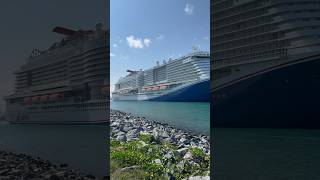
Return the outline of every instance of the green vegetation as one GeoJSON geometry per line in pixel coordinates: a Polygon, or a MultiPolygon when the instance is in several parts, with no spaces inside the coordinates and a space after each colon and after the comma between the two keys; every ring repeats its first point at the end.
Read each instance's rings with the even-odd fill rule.
{"type": "Polygon", "coordinates": [[[176,145],[155,140],[153,136],[148,134],[140,134],[139,139],[125,142],[121,142],[116,140],[111,140],[111,177],[114,179],[168,179],[170,175],[180,179],[191,176],[203,176],[208,175],[209,169],[209,155],[205,154],[201,149],[194,147],[179,150],[176,145]],[[120,170],[125,167],[135,167],[125,170],[120,170]],[[186,153],[190,156],[184,158],[186,153]]]}
{"type": "Polygon", "coordinates": [[[111,174],[112,180],[125,180],[129,179],[134,180],[138,180],[145,179],[145,176],[143,171],[139,169],[136,169],[128,171],[121,171],[122,168],[117,161],[113,160],[111,160],[111,174]]]}

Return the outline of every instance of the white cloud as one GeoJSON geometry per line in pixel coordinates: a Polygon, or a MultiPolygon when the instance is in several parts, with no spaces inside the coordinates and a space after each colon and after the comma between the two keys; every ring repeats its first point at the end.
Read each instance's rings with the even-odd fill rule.
{"type": "Polygon", "coordinates": [[[151,40],[148,38],[144,38],[144,39],[136,37],[133,36],[133,35],[129,35],[131,36],[126,37],[127,43],[129,46],[130,47],[135,48],[139,48],[141,49],[145,47],[149,47],[151,43],[151,40]]]}
{"type": "Polygon", "coordinates": [[[205,40],[209,40],[209,37],[207,36],[202,38],[205,40]]]}
{"type": "Polygon", "coordinates": [[[164,35],[160,35],[156,37],[157,40],[161,40],[164,39],[164,35]]]}
{"type": "Polygon", "coordinates": [[[117,47],[119,46],[115,43],[114,42],[113,47],[117,47]]]}
{"type": "Polygon", "coordinates": [[[192,15],[193,14],[194,6],[191,4],[187,3],[185,8],[184,9],[185,13],[188,15],[192,15]]]}
{"type": "Polygon", "coordinates": [[[149,47],[150,43],[151,45],[151,40],[147,38],[145,38],[144,41],[144,45],[147,47],[149,47]]]}
{"type": "Polygon", "coordinates": [[[110,57],[114,57],[115,55],[116,54],[110,53],[110,57]]]}
{"type": "Polygon", "coordinates": [[[127,37],[126,36],[127,43],[130,47],[135,48],[143,48],[144,46],[142,40],[140,38],[136,38],[132,35],[127,37]]]}

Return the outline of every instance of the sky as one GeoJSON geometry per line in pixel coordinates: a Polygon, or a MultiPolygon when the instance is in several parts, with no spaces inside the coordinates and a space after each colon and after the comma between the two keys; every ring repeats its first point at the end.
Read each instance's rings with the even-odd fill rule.
{"type": "Polygon", "coordinates": [[[156,61],[162,63],[163,59],[174,58],[185,55],[191,52],[193,46],[200,47],[201,50],[210,51],[210,0],[111,0],[110,3],[110,59],[110,74],[111,92],[114,88],[114,85],[120,77],[125,77],[127,69],[134,70],[147,69],[156,65],[156,61]]]}
{"type": "Polygon", "coordinates": [[[0,4],[1,9],[0,14],[0,23],[1,21],[0,35],[0,109],[3,113],[5,106],[5,102],[3,101],[3,97],[13,93],[14,89],[14,80],[15,78],[13,72],[19,68],[30,54],[33,48],[46,49],[52,45],[55,42],[60,40],[61,36],[51,31],[56,26],[62,26],[78,30],[79,29],[93,29],[96,23],[103,23],[105,28],[109,28],[109,9],[105,0],[56,0],[52,1],[46,0],[30,0],[26,1],[16,0],[11,0],[9,1],[1,1],[0,4]]]}

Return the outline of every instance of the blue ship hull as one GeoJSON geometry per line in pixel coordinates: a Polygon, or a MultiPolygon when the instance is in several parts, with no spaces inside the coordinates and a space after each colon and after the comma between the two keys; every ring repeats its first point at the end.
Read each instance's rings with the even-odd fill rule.
{"type": "Polygon", "coordinates": [[[233,127],[290,128],[320,128],[320,118],[319,114],[320,106],[320,56],[307,59],[301,59],[294,63],[282,65],[281,67],[273,67],[273,69],[262,73],[253,75],[235,83],[213,91],[212,97],[211,114],[211,127],[233,127]]]}
{"type": "Polygon", "coordinates": [[[165,101],[184,102],[210,102],[210,80],[205,80],[207,81],[203,81],[184,88],[179,89],[175,91],[171,92],[167,94],[161,95],[157,97],[148,99],[150,101],[165,101]]]}

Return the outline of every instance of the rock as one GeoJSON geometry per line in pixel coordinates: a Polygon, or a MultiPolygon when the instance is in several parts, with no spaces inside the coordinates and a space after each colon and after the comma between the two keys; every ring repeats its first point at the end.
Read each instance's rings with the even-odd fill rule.
{"type": "Polygon", "coordinates": [[[127,132],[131,130],[132,128],[133,127],[125,126],[123,127],[123,131],[127,132]]]}
{"type": "Polygon", "coordinates": [[[130,131],[126,134],[127,140],[131,140],[132,139],[137,138],[138,134],[137,134],[136,130],[128,130],[130,131]]]}
{"type": "Polygon", "coordinates": [[[208,140],[204,137],[202,137],[201,140],[201,142],[206,143],[208,143],[208,140]]]}
{"type": "Polygon", "coordinates": [[[202,150],[204,153],[208,153],[209,151],[210,150],[206,148],[202,148],[202,150]]]}
{"type": "Polygon", "coordinates": [[[91,179],[96,179],[96,177],[90,174],[89,174],[84,177],[91,179]]]}
{"type": "Polygon", "coordinates": [[[177,134],[173,137],[176,139],[180,139],[181,135],[179,134],[177,134]]]}
{"type": "Polygon", "coordinates": [[[61,178],[59,176],[55,175],[51,175],[50,178],[50,180],[61,180],[61,178]]]}
{"type": "Polygon", "coordinates": [[[209,145],[202,142],[200,142],[198,146],[200,147],[209,149],[209,145]]]}
{"type": "Polygon", "coordinates": [[[191,141],[190,144],[190,146],[196,147],[197,145],[195,142],[191,141]]]}
{"type": "Polygon", "coordinates": [[[170,173],[168,173],[165,175],[166,179],[171,180],[175,180],[176,178],[170,173]]]}
{"type": "Polygon", "coordinates": [[[193,154],[189,151],[187,152],[186,153],[183,157],[183,159],[184,159],[188,160],[193,159],[193,154]]]}
{"type": "Polygon", "coordinates": [[[118,132],[114,135],[118,136],[120,135],[124,135],[127,134],[121,131],[118,132]]]}
{"type": "Polygon", "coordinates": [[[64,168],[62,167],[68,167],[68,164],[60,164],[60,167],[64,168]]]}
{"type": "Polygon", "coordinates": [[[155,140],[157,141],[161,140],[161,139],[158,132],[155,130],[153,130],[152,134],[155,140]]]}
{"type": "Polygon", "coordinates": [[[165,131],[160,135],[164,138],[169,138],[170,137],[166,131],[165,131]]]}
{"type": "Polygon", "coordinates": [[[168,153],[164,155],[165,160],[166,159],[170,159],[174,157],[174,153],[171,151],[168,152],[168,153]]]}
{"type": "Polygon", "coordinates": [[[185,144],[189,142],[188,139],[187,139],[183,137],[178,141],[181,143],[185,144]]]}
{"type": "Polygon", "coordinates": [[[171,135],[170,140],[172,143],[176,143],[177,141],[177,140],[174,135],[171,135]]]}
{"type": "Polygon", "coordinates": [[[171,138],[166,138],[162,140],[164,141],[162,142],[166,142],[171,143],[172,142],[171,138]]]}
{"type": "Polygon", "coordinates": [[[127,171],[139,168],[140,167],[136,165],[134,166],[126,167],[121,169],[122,173],[124,171],[127,171]]]}
{"type": "Polygon", "coordinates": [[[119,135],[115,138],[119,141],[126,141],[127,139],[125,135],[119,135]]]}
{"type": "Polygon", "coordinates": [[[153,161],[157,164],[162,164],[161,160],[160,159],[156,159],[153,161]]]}
{"type": "Polygon", "coordinates": [[[109,125],[112,127],[116,127],[120,125],[120,123],[118,122],[113,122],[109,125]]]}
{"type": "Polygon", "coordinates": [[[177,151],[181,156],[185,154],[188,150],[188,148],[180,148],[182,149],[178,149],[177,151]]]}
{"type": "Polygon", "coordinates": [[[141,127],[137,127],[136,130],[139,132],[146,130],[145,129],[141,127]]]}
{"type": "Polygon", "coordinates": [[[177,165],[177,167],[179,167],[182,171],[184,168],[184,161],[180,161],[177,165]]]}

